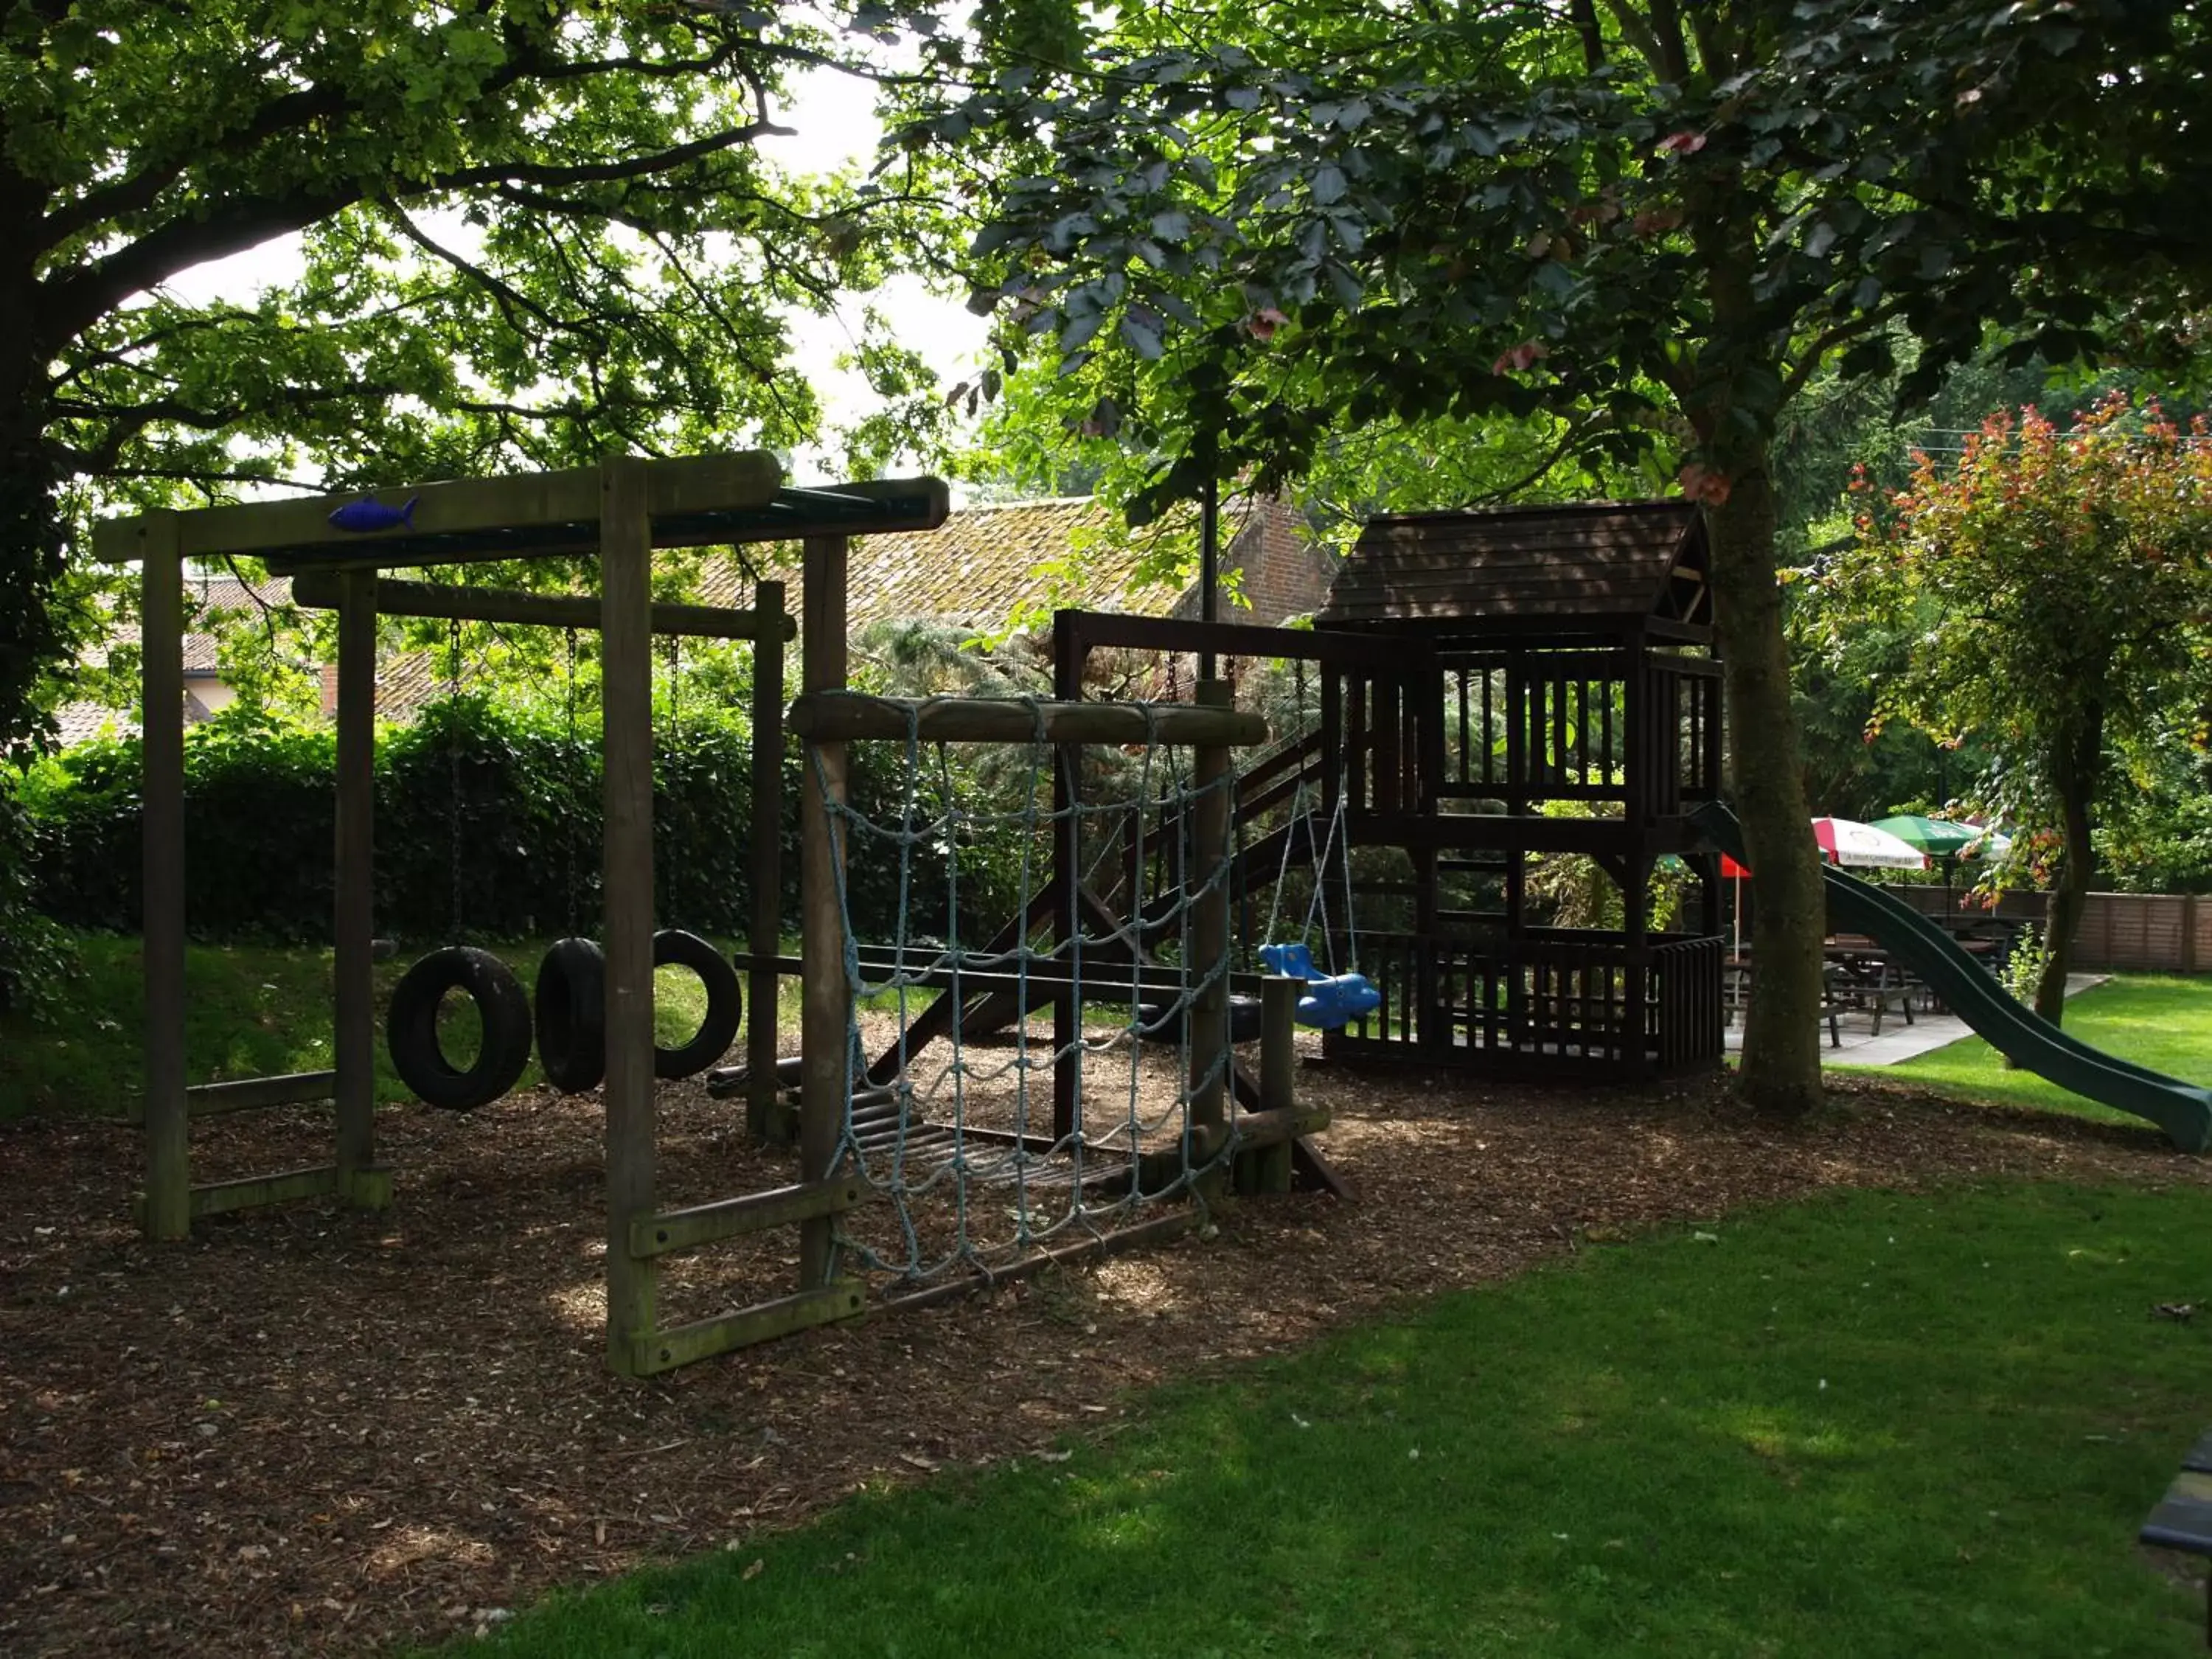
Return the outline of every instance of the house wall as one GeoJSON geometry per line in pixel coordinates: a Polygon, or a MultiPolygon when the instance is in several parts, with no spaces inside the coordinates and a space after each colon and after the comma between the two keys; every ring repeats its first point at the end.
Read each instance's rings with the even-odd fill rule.
{"type": "MultiPolygon", "coordinates": [[[[1234,572],[1243,605],[1223,605],[1221,621],[1268,626],[1317,611],[1326,598],[1340,562],[1326,544],[1316,539],[1302,513],[1274,499],[1253,501],[1222,553],[1224,578],[1234,572]]],[[[1194,620],[1200,615],[1199,592],[1195,585],[1177,601],[1170,615],[1194,620]]]]}
{"type": "Polygon", "coordinates": [[[1317,611],[1325,600],[1340,562],[1334,553],[1314,537],[1303,515],[1285,504],[1269,500],[1258,504],[1245,527],[1231,544],[1226,562],[1240,572],[1243,594],[1251,607],[1249,617],[1254,623],[1267,625],[1317,611]]]}

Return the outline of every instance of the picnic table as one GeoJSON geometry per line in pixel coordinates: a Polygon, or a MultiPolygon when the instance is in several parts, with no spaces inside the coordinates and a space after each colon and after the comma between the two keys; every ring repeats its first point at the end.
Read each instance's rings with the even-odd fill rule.
{"type": "MultiPolygon", "coordinates": [[[[2208,1431],[2185,1457],[2181,1470],[2140,1530],[2140,1543],[2212,1559],[2212,1431],[2208,1431]]],[[[2207,1579],[2207,1645],[2212,1647],[2212,1579],[2207,1579]]]]}

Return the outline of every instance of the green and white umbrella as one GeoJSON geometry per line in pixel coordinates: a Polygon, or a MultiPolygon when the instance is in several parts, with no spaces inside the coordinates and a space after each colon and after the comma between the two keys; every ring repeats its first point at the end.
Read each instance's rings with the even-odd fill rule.
{"type": "Polygon", "coordinates": [[[1878,820],[1873,825],[1922,852],[1942,859],[1948,914],[1953,866],[1959,857],[2001,858],[2011,845],[2008,837],[1989,828],[1913,814],[1900,814],[1878,820]]]}
{"type": "Polygon", "coordinates": [[[1987,833],[1978,828],[1947,820],[1913,814],[1901,814],[1874,821],[1874,826],[1895,836],[1923,853],[1941,856],[1956,855],[1987,833]]]}

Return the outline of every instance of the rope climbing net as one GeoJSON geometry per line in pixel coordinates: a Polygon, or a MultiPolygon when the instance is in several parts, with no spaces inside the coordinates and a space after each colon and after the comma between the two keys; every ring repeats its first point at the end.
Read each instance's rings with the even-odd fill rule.
{"type": "Polygon", "coordinates": [[[1204,1177],[1235,1154],[1234,1136],[1193,1135],[1193,1102],[1226,1085],[1231,1051],[1194,1054],[1191,1013],[1211,987],[1227,988],[1229,951],[1198,960],[1200,902],[1227,890],[1234,855],[1227,842],[1202,867],[1188,853],[1170,861],[1181,884],[1167,895],[1068,897],[1048,885],[1055,836],[1080,848],[1109,834],[1139,837],[1133,868],[1144,870],[1147,823],[1173,824],[1187,836],[1200,801],[1218,793],[1233,814],[1234,772],[1200,784],[1157,733],[1152,707],[1121,799],[1054,805],[1051,747],[1038,704],[1026,702],[1034,731],[1011,781],[988,794],[969,787],[943,744],[920,735],[929,700],[872,699],[904,713],[903,767],[866,810],[836,799],[817,755],[812,769],[832,832],[848,1000],[839,1164],[885,1201],[847,1212],[837,1237],[848,1266],[915,1286],[958,1273],[982,1274],[1061,1244],[1097,1242],[1145,1209],[1206,1198],[1204,1177]],[[987,858],[1016,862],[1017,921],[986,939],[963,933],[963,891],[987,858]],[[896,929],[890,941],[864,944],[853,924],[852,888],[860,872],[883,881],[896,868],[896,929]],[[1063,1042],[1036,1018],[1066,996],[1079,1012],[1063,1042]],[[1075,1109],[1055,1122],[1054,1074],[1072,1069],[1075,1109]]]}

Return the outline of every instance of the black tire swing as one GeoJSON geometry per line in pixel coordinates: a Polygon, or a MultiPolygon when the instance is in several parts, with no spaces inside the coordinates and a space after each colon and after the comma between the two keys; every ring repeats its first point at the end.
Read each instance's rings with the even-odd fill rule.
{"type": "Polygon", "coordinates": [[[568,936],[554,942],[543,957],[535,980],[533,1002],[539,1063],[546,1080],[563,1095],[586,1092],[603,1081],[605,1068],[605,957],[598,942],[578,935],[578,872],[573,780],[579,754],[577,711],[578,642],[574,628],[567,629],[567,744],[572,787],[568,811],[564,811],[568,936]]]}
{"type": "MultiPolygon", "coordinates": [[[[549,948],[538,968],[534,998],[539,1063],[549,1082],[566,1094],[587,1091],[604,1080],[606,1062],[604,952],[594,940],[574,936],[576,884],[574,835],[568,843],[570,935],[549,948]]],[[[684,930],[668,928],[657,931],[653,940],[653,965],[685,967],[700,978],[707,1005],[700,1026],[690,1038],[674,1047],[654,1046],[654,1072],[662,1081],[694,1076],[719,1060],[734,1040],[742,1019],[742,987],[733,967],[708,940],[684,930]]],[[[570,630],[568,720],[571,753],[575,751],[575,638],[570,630]]],[[[676,668],[672,647],[672,702],[676,668]]]]}
{"type": "MultiPolygon", "coordinates": [[[[690,969],[701,981],[707,1004],[700,1024],[691,1036],[673,1047],[654,1046],[655,1076],[661,1080],[678,1080],[702,1072],[720,1060],[734,1041],[743,1016],[742,987],[733,965],[708,941],[695,933],[672,927],[659,930],[653,938],[653,966],[676,966],[690,969]]],[[[680,641],[670,641],[670,694],[672,735],[680,735],[680,641]]],[[[665,895],[667,910],[674,910],[679,860],[656,860],[656,869],[666,868],[665,895]]]]}
{"type": "MultiPolygon", "coordinates": [[[[487,951],[456,945],[435,950],[410,966],[393,990],[386,1013],[386,1045],[394,1069],[412,1092],[430,1106],[453,1111],[470,1111],[511,1091],[528,1062],[532,1043],[531,1009],[520,982],[506,963],[487,951]],[[439,1031],[440,1012],[447,995],[458,988],[477,1006],[482,1035],[475,1060],[465,1069],[452,1064],[444,1050],[439,1031]]],[[[453,931],[460,933],[461,799],[459,727],[456,720],[449,745],[453,931]]],[[[459,623],[454,621],[449,637],[448,714],[458,706],[459,672],[459,623]]]]}

